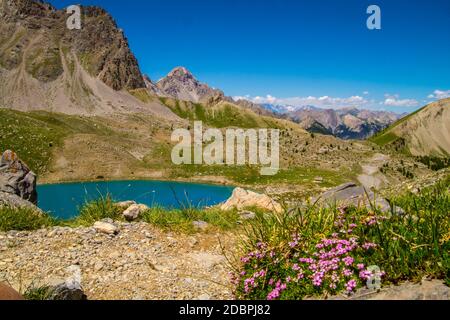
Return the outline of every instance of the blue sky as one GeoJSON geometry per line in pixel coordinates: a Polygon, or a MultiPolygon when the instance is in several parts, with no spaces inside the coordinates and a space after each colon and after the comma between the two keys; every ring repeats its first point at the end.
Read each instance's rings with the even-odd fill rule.
{"type": "MultiPolygon", "coordinates": [[[[450,0],[419,1],[405,0],[319,0],[315,1],[287,0],[130,0],[77,0],[78,4],[102,6],[110,12],[124,31],[144,73],[156,81],[177,66],[185,66],[202,81],[221,89],[229,96],[241,96],[261,102],[311,104],[328,107],[356,106],[397,111],[412,111],[430,101],[450,95],[450,0]],[[382,29],[370,31],[366,28],[367,6],[377,4],[382,11],[382,29]]],[[[52,0],[52,4],[60,9],[76,2],[70,0],[52,0]]]]}

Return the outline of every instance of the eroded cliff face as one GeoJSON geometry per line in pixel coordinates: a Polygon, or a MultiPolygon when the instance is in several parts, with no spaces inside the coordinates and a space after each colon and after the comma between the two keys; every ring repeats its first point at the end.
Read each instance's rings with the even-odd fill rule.
{"type": "Polygon", "coordinates": [[[66,9],[58,10],[49,4],[35,0],[0,0],[0,106],[23,111],[41,110],[71,114],[92,115],[121,112],[133,112],[156,113],[162,117],[171,116],[170,112],[156,100],[144,103],[129,93],[133,90],[148,90],[137,61],[129,47],[127,39],[112,17],[103,9],[96,7],[81,7],[81,29],[68,29],[67,22],[74,13],[67,13],[66,9]]]}
{"type": "Polygon", "coordinates": [[[23,0],[1,0],[0,15],[3,19],[0,23],[1,36],[0,63],[3,68],[10,70],[21,67],[25,68],[26,72],[39,81],[47,82],[56,81],[64,72],[64,59],[70,65],[74,64],[72,53],[76,55],[85,70],[115,90],[144,88],[145,84],[136,59],[130,49],[126,38],[113,19],[105,10],[95,7],[81,7],[82,15],[82,30],[68,30],[66,23],[70,15],[64,10],[57,10],[50,5],[39,1],[23,0]]]}

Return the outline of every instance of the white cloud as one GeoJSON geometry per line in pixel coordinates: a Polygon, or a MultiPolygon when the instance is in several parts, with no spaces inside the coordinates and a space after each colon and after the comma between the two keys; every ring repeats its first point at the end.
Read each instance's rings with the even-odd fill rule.
{"type": "Polygon", "coordinates": [[[379,103],[382,104],[386,106],[395,107],[414,107],[419,105],[421,103],[415,99],[400,99],[400,95],[398,94],[386,94],[384,95],[385,99],[384,102],[379,103]]]}
{"type": "Polygon", "coordinates": [[[437,100],[448,98],[450,97],[450,90],[443,91],[441,90],[435,90],[435,91],[427,97],[430,99],[439,99],[437,100]]]}
{"type": "Polygon", "coordinates": [[[371,93],[369,91],[365,91],[364,90],[363,95],[368,95],[371,93]]]}
{"type": "Polygon", "coordinates": [[[384,105],[394,107],[414,107],[419,105],[418,101],[414,99],[401,99],[400,100],[399,95],[390,95],[389,94],[385,95],[386,98],[384,102],[384,105]]]}
{"type": "Polygon", "coordinates": [[[310,105],[323,108],[332,108],[355,107],[360,107],[368,104],[369,102],[364,98],[360,96],[351,96],[346,98],[325,96],[319,97],[312,96],[304,97],[300,97],[278,98],[271,95],[268,95],[264,97],[256,96],[257,97],[252,97],[248,96],[240,96],[234,97],[235,100],[244,99],[260,104],[288,105],[296,107],[300,107],[310,105]]]}

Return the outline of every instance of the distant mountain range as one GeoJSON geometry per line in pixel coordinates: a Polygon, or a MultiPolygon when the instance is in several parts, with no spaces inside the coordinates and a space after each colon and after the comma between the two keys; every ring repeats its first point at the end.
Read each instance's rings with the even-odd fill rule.
{"type": "Polygon", "coordinates": [[[244,108],[250,109],[259,114],[292,120],[309,132],[335,136],[344,139],[365,139],[370,137],[386,128],[404,116],[392,112],[380,111],[362,110],[355,108],[346,108],[337,110],[331,109],[323,109],[312,106],[306,106],[300,107],[265,104],[256,104],[247,100],[241,100],[235,101],[230,97],[226,97],[221,90],[211,88],[206,84],[200,82],[185,67],[177,67],[155,84],[147,79],[148,87],[155,95],[170,97],[179,100],[188,101],[196,103],[206,103],[224,101],[236,104],[244,108]]]}
{"type": "Polygon", "coordinates": [[[324,109],[309,105],[300,107],[285,105],[281,105],[263,104],[262,106],[281,117],[284,117],[300,124],[304,129],[314,133],[333,135],[342,139],[366,139],[389,126],[407,114],[397,114],[392,112],[367,110],[355,108],[331,109],[324,109]]]}

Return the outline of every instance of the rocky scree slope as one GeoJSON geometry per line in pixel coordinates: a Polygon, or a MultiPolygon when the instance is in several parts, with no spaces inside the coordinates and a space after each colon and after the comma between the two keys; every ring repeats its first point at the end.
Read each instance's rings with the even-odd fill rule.
{"type": "Polygon", "coordinates": [[[372,139],[376,143],[382,146],[392,146],[398,149],[406,149],[406,151],[414,156],[425,156],[446,157],[450,157],[450,97],[430,104],[421,109],[415,113],[397,122],[387,129],[372,139]]]}
{"type": "Polygon", "coordinates": [[[71,114],[93,114],[126,111],[157,112],[161,115],[172,115],[169,111],[158,103],[146,104],[128,94],[127,90],[144,89],[146,85],[135,57],[128,46],[128,41],[111,16],[103,9],[96,7],[82,7],[82,30],[68,30],[66,22],[70,15],[64,10],[58,10],[44,2],[29,0],[0,0],[0,87],[0,106],[24,111],[37,110],[55,111],[71,114]]]}

